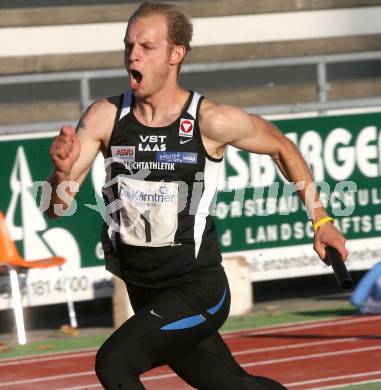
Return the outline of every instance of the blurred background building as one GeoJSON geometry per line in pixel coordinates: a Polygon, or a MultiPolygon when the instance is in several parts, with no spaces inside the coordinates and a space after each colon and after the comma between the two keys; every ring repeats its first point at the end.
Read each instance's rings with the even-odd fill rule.
{"type": "MultiPolygon", "coordinates": [[[[367,52],[379,50],[381,45],[380,0],[322,0],[310,1],[290,0],[284,1],[246,0],[226,1],[222,0],[196,1],[184,1],[177,2],[184,11],[193,18],[195,24],[194,47],[187,60],[182,77],[182,85],[200,91],[218,102],[238,105],[242,107],[256,107],[258,112],[280,111],[276,110],[261,110],[262,106],[286,105],[316,102],[322,94],[322,100],[332,101],[378,97],[381,93],[380,59],[360,55],[367,52]],[[323,56],[347,53],[347,58],[327,58],[323,56]],[[327,84],[318,86],[319,78],[327,78],[327,84]],[[285,61],[262,62],[271,58],[285,61]],[[323,63],[326,69],[316,69],[323,63]],[[207,64],[214,64],[208,71],[207,64]]],[[[15,0],[1,2],[0,33],[0,124],[5,125],[76,121],[85,105],[96,98],[120,93],[128,87],[124,71],[116,72],[123,67],[123,37],[128,17],[136,7],[135,1],[66,0],[15,0]],[[100,74],[99,70],[116,70],[100,74]],[[89,74],[77,72],[92,70],[89,74]]]]}

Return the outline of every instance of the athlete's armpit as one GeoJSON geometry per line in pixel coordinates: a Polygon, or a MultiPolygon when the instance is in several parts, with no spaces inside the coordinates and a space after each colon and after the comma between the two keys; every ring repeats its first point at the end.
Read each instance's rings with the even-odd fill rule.
{"type": "Polygon", "coordinates": [[[83,120],[80,120],[76,128],[76,132],[78,132],[79,129],[84,129],[88,126],[87,125],[83,120]]]}

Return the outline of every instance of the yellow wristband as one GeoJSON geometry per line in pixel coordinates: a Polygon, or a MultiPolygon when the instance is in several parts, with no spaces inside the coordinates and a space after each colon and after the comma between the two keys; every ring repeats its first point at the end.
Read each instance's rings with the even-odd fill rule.
{"type": "Polygon", "coordinates": [[[328,222],[334,221],[332,220],[334,219],[328,216],[319,220],[315,223],[313,224],[313,228],[316,234],[317,230],[318,232],[319,227],[328,222]]]}

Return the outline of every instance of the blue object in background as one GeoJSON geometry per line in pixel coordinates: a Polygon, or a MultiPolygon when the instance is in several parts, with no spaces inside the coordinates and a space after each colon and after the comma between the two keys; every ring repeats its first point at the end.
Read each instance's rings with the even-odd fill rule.
{"type": "Polygon", "coordinates": [[[381,314],[381,262],[379,262],[370,270],[364,275],[357,285],[350,298],[351,304],[357,307],[362,313],[377,314],[377,313],[381,314]]]}

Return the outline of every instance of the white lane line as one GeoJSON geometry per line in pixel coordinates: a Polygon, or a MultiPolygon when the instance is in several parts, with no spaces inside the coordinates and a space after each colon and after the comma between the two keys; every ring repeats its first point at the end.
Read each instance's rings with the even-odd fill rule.
{"type": "Polygon", "coordinates": [[[300,382],[296,382],[285,384],[285,386],[299,386],[309,384],[332,381],[336,380],[356,378],[366,377],[378,375],[381,375],[381,371],[374,371],[372,372],[367,372],[348,375],[336,376],[337,377],[322,378],[311,380],[304,381],[300,382]]]}
{"type": "MultiPolygon", "coordinates": [[[[339,319],[338,317],[328,317],[330,318],[326,318],[318,320],[310,320],[300,321],[288,322],[280,324],[269,325],[261,327],[255,328],[240,328],[239,330],[221,331],[222,336],[229,335],[239,335],[243,333],[245,334],[245,333],[256,330],[256,329],[260,330],[261,329],[265,330],[270,329],[281,329],[290,327],[295,326],[295,324],[301,325],[315,323],[324,323],[334,321],[339,319]]],[[[340,317],[340,319],[350,319],[354,317],[351,316],[342,316],[344,317],[340,317]]]]}
{"type": "Polygon", "coordinates": [[[248,354],[252,354],[266,352],[276,350],[274,351],[283,350],[301,348],[317,346],[324,345],[351,342],[363,339],[356,337],[347,337],[349,338],[338,339],[334,339],[322,341],[294,344],[289,345],[277,346],[262,348],[255,348],[231,353],[235,356],[239,356],[248,354]]]}
{"type": "MultiPolygon", "coordinates": [[[[381,346],[375,347],[359,348],[355,349],[340,351],[315,354],[298,356],[294,357],[290,357],[282,359],[275,359],[258,362],[247,363],[241,364],[241,367],[247,367],[261,365],[265,365],[276,364],[282,362],[286,362],[300,360],[330,356],[355,353],[381,349],[381,346]]],[[[165,378],[172,377],[176,376],[176,374],[165,374],[159,375],[149,376],[142,379],[147,381],[165,378]]]]}
{"type": "Polygon", "coordinates": [[[0,387],[10,386],[15,385],[20,385],[30,383],[46,382],[47,381],[58,380],[72,378],[84,376],[95,375],[95,371],[89,371],[85,372],[82,372],[67,374],[36,378],[20,380],[16,381],[2,382],[0,383],[0,387]]]}
{"type": "MultiPolygon", "coordinates": [[[[358,385],[372,383],[376,383],[381,381],[381,378],[377,379],[373,379],[368,381],[363,381],[355,382],[351,381],[350,383],[344,383],[339,385],[335,385],[322,387],[312,387],[307,390],[321,390],[336,389],[344,387],[348,387],[348,385],[358,385]]],[[[95,384],[91,385],[87,385],[72,387],[61,387],[54,390],[80,390],[95,389],[97,388],[102,389],[102,385],[98,384],[95,384]]],[[[293,384],[291,383],[286,383],[285,386],[293,386],[293,384]]],[[[365,376],[370,373],[365,372],[362,376],[365,376]]],[[[332,378],[324,378],[328,380],[332,378]]],[[[172,375],[175,376],[177,375],[172,375]]]]}
{"type": "MultiPolygon", "coordinates": [[[[266,352],[281,350],[294,349],[315,346],[351,342],[361,340],[361,338],[355,337],[348,337],[350,338],[336,339],[306,343],[288,344],[290,345],[277,346],[262,348],[255,348],[236,352],[232,352],[234,356],[239,356],[248,354],[252,354],[266,352]]],[[[76,358],[81,357],[94,356],[97,350],[91,350],[88,352],[79,353],[53,356],[44,356],[39,358],[33,359],[28,359],[24,361],[16,360],[4,362],[0,362],[0,367],[24,364],[29,364],[38,363],[46,361],[50,361],[76,358]]]]}
{"type": "MultiPolygon", "coordinates": [[[[57,388],[55,389],[58,390],[79,390],[93,388],[101,388],[103,387],[99,384],[92,384],[90,385],[85,385],[73,387],[57,388]]],[[[152,376],[149,376],[141,378],[142,381],[147,381],[159,379],[165,379],[170,378],[177,377],[177,375],[173,373],[169,374],[164,374],[152,376]]]]}
{"type": "Polygon", "coordinates": [[[377,350],[381,350],[381,346],[371,346],[373,347],[358,348],[338,351],[321,353],[315,354],[296,356],[278,359],[273,359],[257,362],[249,363],[245,363],[241,364],[242,367],[246,367],[266,365],[295,361],[301,360],[305,360],[330,356],[337,356],[341,355],[359,353],[369,351],[377,350]]]}
{"type": "Polygon", "coordinates": [[[83,349],[76,349],[68,351],[60,352],[53,352],[43,353],[38,355],[34,354],[35,355],[29,355],[19,356],[8,358],[0,358],[0,366],[6,363],[15,361],[21,364],[26,362],[26,363],[31,360],[45,359],[45,357],[53,357],[58,356],[63,358],[76,356],[77,354],[81,354],[87,352],[92,352],[95,354],[97,350],[97,348],[85,348],[83,349]]]}
{"type": "Polygon", "coordinates": [[[4,362],[0,362],[0,367],[7,366],[18,365],[23,364],[21,365],[29,364],[38,363],[46,361],[50,361],[68,359],[72,359],[73,357],[77,358],[78,357],[95,356],[95,351],[91,351],[91,352],[78,353],[69,355],[57,356],[49,356],[33,359],[28,359],[24,361],[18,361],[20,360],[4,362]]]}
{"type": "MultiPolygon", "coordinates": [[[[346,324],[360,323],[362,322],[381,321],[381,317],[363,317],[357,318],[350,320],[339,320],[330,322],[322,323],[316,323],[301,325],[297,325],[283,328],[269,329],[260,330],[252,332],[242,333],[241,332],[240,336],[247,336],[256,335],[269,334],[277,332],[290,332],[300,330],[320,328],[346,324]]],[[[226,339],[238,337],[234,335],[233,337],[223,337],[226,339]]]]}
{"type": "MultiPolygon", "coordinates": [[[[336,356],[340,355],[357,353],[375,350],[380,350],[381,346],[377,346],[373,347],[359,348],[354,349],[339,351],[315,354],[297,356],[279,359],[273,359],[259,362],[245,363],[240,365],[243,367],[248,367],[266,365],[276,364],[286,362],[310,359],[315,358],[320,358],[328,356],[336,356]]],[[[41,378],[37,378],[29,380],[16,381],[6,382],[0,383],[0,387],[11,385],[30,383],[41,382],[58,379],[63,379],[75,377],[79,376],[94,375],[94,371],[89,371],[84,373],[78,373],[55,376],[41,378]]],[[[178,375],[170,373],[172,374],[163,374],[144,377],[141,379],[144,381],[150,381],[175,377],[178,375]]],[[[329,380],[326,377],[325,380],[329,380]]]]}
{"type": "Polygon", "coordinates": [[[160,379],[165,379],[175,377],[177,377],[177,375],[173,373],[169,374],[165,374],[150,376],[144,377],[143,376],[142,381],[147,381],[156,380],[157,377],[160,377],[160,379]]]}
{"type": "Polygon", "coordinates": [[[103,389],[103,386],[100,384],[89,384],[91,385],[87,385],[72,387],[58,388],[54,390],[84,390],[96,388],[103,389]]]}
{"type": "MultiPolygon", "coordinates": [[[[314,328],[347,324],[369,321],[381,321],[381,316],[370,316],[365,318],[363,317],[358,318],[346,317],[346,319],[337,320],[327,319],[316,321],[304,321],[282,325],[275,325],[256,330],[254,329],[250,329],[235,331],[231,331],[222,333],[223,338],[227,339],[244,336],[264,334],[272,333],[276,331],[283,331],[281,332],[314,328]]],[[[6,358],[0,358],[0,367],[6,363],[13,361],[16,361],[22,364],[30,362],[44,361],[46,356],[59,356],[63,358],[69,358],[74,357],[83,352],[92,352],[96,353],[97,349],[95,348],[90,348],[86,349],[76,350],[57,353],[45,353],[42,355],[29,355],[20,357],[6,358]]]]}
{"type": "MultiPolygon", "coordinates": [[[[375,383],[380,382],[381,378],[372,380],[355,382],[351,381],[350,383],[329,386],[327,387],[311,388],[308,390],[319,390],[336,388],[347,387],[348,385],[361,384],[375,383]]],[[[58,388],[55,390],[83,390],[97,388],[102,388],[101,384],[88,384],[90,385],[85,385],[73,387],[58,388]]],[[[364,373],[353,375],[346,376],[343,378],[349,378],[373,375],[376,375],[377,372],[364,373]]],[[[291,383],[285,384],[285,386],[297,386],[304,383],[308,383],[310,381],[305,381],[307,382],[291,383]]],[[[322,381],[327,381],[334,380],[339,377],[328,377],[321,380],[322,381]]],[[[175,377],[175,374],[171,374],[170,377],[175,377]]]]}

